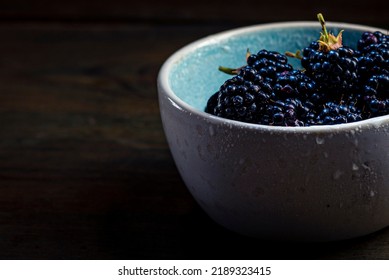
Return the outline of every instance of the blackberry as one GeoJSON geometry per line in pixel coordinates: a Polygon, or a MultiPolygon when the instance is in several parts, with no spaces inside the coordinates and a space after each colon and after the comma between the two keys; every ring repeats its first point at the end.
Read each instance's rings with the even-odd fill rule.
{"type": "Polygon", "coordinates": [[[365,96],[375,96],[379,98],[385,100],[383,99],[389,98],[389,75],[387,74],[381,74],[379,75],[372,75],[365,83],[363,87],[363,92],[365,96]]]}
{"type": "Polygon", "coordinates": [[[205,108],[205,112],[210,114],[214,114],[214,110],[218,103],[218,96],[219,92],[216,92],[208,99],[207,104],[205,108]]]}
{"type": "Polygon", "coordinates": [[[359,121],[363,119],[360,110],[356,109],[353,104],[348,105],[342,102],[340,104],[332,102],[328,102],[323,105],[322,110],[318,114],[316,121],[316,124],[329,125],[337,124],[354,122],[359,121]]]}
{"type": "Polygon", "coordinates": [[[364,52],[365,48],[370,46],[373,45],[383,43],[388,43],[389,41],[389,35],[386,35],[379,31],[375,31],[377,32],[364,32],[361,36],[357,43],[357,50],[363,52],[364,52]]]}
{"type": "Polygon", "coordinates": [[[358,59],[353,49],[342,45],[342,30],[336,37],[332,34],[329,34],[326,29],[325,22],[321,14],[319,14],[318,18],[322,26],[322,33],[320,39],[311,43],[309,47],[305,48],[302,53],[301,64],[306,70],[306,74],[320,86],[320,90],[324,91],[335,98],[340,98],[342,94],[350,93],[356,89],[358,81],[358,59]]]}
{"type": "Polygon", "coordinates": [[[274,92],[275,98],[280,99],[295,98],[299,98],[300,100],[304,100],[315,93],[316,93],[317,89],[316,83],[310,78],[306,74],[299,70],[291,70],[293,71],[283,72],[278,74],[274,86],[274,92]]]}
{"type": "Polygon", "coordinates": [[[300,70],[293,70],[288,72],[284,72],[277,75],[277,79],[273,89],[272,99],[281,101],[285,103],[285,110],[287,113],[288,118],[284,125],[287,126],[306,126],[313,125],[316,117],[316,106],[320,106],[318,101],[311,97],[320,95],[319,94],[316,83],[300,70]]]}
{"type": "Polygon", "coordinates": [[[322,15],[318,14],[322,29],[320,40],[312,42],[300,52],[295,54],[285,53],[289,56],[300,58],[304,70],[296,70],[289,64],[286,56],[275,51],[261,50],[253,55],[247,50],[246,57],[247,65],[235,69],[219,66],[219,70],[234,76],[226,81],[209,99],[205,108],[205,112],[224,118],[251,123],[275,126],[298,126],[329,125],[355,122],[365,119],[389,114],[389,36],[379,32],[364,32],[358,42],[356,50],[343,45],[342,38],[342,30],[336,37],[328,33],[322,15]]]}
{"type": "Polygon", "coordinates": [[[304,126],[304,123],[297,118],[298,104],[301,104],[301,102],[297,100],[292,99],[288,99],[284,101],[269,99],[267,103],[262,104],[262,109],[261,116],[258,121],[259,124],[275,126],[304,126]]]}
{"type": "Polygon", "coordinates": [[[239,70],[238,74],[224,83],[220,88],[218,92],[212,95],[207,104],[206,111],[217,116],[229,119],[252,123],[261,123],[261,119],[266,109],[266,105],[269,101],[272,90],[272,88],[256,70],[250,66],[245,66],[239,70]]]}
{"type": "Polygon", "coordinates": [[[316,91],[316,84],[300,70],[294,70],[288,71],[283,69],[282,72],[278,72],[273,79],[265,78],[252,66],[255,65],[251,63],[246,66],[239,69],[238,74],[224,83],[220,88],[208,101],[206,111],[217,116],[245,122],[276,126],[305,126],[304,120],[311,116],[311,110],[307,105],[307,97],[313,95],[316,91]]]}
{"type": "Polygon", "coordinates": [[[373,44],[377,44],[378,42],[378,38],[371,32],[364,32],[359,40],[358,39],[357,46],[357,50],[360,51],[361,51],[366,47],[373,44]]]}
{"type": "Polygon", "coordinates": [[[278,73],[280,73],[292,70],[292,66],[288,62],[288,60],[286,56],[278,52],[274,51],[269,51],[264,49],[255,54],[249,54],[247,58],[247,64],[257,70],[260,75],[265,78],[270,82],[274,82],[276,78],[278,73]]]}
{"type": "Polygon", "coordinates": [[[240,74],[242,70],[246,72],[248,76],[243,78],[253,78],[253,75],[249,73],[255,71],[260,75],[268,84],[273,85],[278,74],[286,71],[290,71],[294,68],[288,63],[288,60],[286,56],[278,52],[274,51],[269,51],[265,49],[261,49],[257,54],[252,54],[247,49],[246,58],[247,65],[237,68],[230,68],[222,66],[219,67],[219,70],[223,72],[231,75],[235,75],[240,74]]]}
{"type": "Polygon", "coordinates": [[[373,33],[369,32],[363,33],[360,40],[358,42],[358,50],[359,54],[358,63],[358,76],[361,90],[364,96],[376,96],[382,99],[389,98],[389,36],[377,31],[373,33]]]}
{"type": "Polygon", "coordinates": [[[384,74],[389,75],[389,42],[387,43],[382,43],[370,45],[364,48],[359,54],[358,60],[359,74],[360,78],[364,79],[368,76],[372,74],[376,75],[379,74],[384,74]]]}
{"type": "Polygon", "coordinates": [[[292,66],[289,64],[286,56],[277,52],[264,49],[253,55],[248,51],[246,55],[247,65],[237,68],[218,67],[220,71],[236,76],[229,79],[220,87],[219,91],[215,93],[209,98],[205,111],[220,117],[251,123],[275,125],[282,125],[286,122],[291,123],[289,114],[285,114],[284,110],[273,104],[271,97],[273,93],[273,88],[278,74],[292,70],[292,66]]]}

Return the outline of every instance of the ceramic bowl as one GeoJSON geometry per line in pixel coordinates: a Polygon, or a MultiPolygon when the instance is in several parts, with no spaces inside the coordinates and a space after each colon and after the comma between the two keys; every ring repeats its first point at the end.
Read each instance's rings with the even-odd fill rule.
{"type": "MultiPolygon", "coordinates": [[[[306,127],[279,127],[251,124],[219,118],[204,112],[207,100],[229,76],[218,71],[218,65],[238,67],[244,64],[247,47],[253,52],[266,49],[282,52],[300,49],[319,36],[321,26],[316,22],[285,22],[245,27],[227,31],[201,39],[182,48],[168,58],[160,70],[158,84],[160,111],[167,140],[177,167],[187,187],[197,202],[214,221],[233,231],[246,235],[275,240],[314,241],[327,241],[353,238],[371,233],[389,225],[389,115],[349,124],[306,127]]],[[[328,29],[335,33],[344,28],[344,42],[356,42],[364,30],[374,31],[378,28],[342,23],[328,24],[328,29]]]]}

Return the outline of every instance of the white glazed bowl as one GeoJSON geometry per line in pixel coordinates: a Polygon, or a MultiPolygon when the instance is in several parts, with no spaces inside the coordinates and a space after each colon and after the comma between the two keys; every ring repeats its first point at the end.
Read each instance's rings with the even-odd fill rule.
{"type": "MultiPolygon", "coordinates": [[[[173,157],[184,182],[195,199],[213,220],[229,229],[242,234],[267,239],[305,241],[327,241],[353,238],[371,233],[389,225],[389,115],[349,124],[309,127],[275,127],[245,123],[219,118],[203,112],[207,100],[228,77],[217,70],[217,66],[243,66],[245,52],[248,47],[253,53],[263,48],[281,51],[295,51],[318,37],[320,26],[315,22],[286,22],[247,27],[228,31],[201,39],[177,51],[163,64],[158,77],[159,102],[164,129],[173,157]]],[[[341,23],[328,24],[330,30],[344,29],[345,39],[356,41],[364,30],[375,31],[379,28],[341,23]]]]}

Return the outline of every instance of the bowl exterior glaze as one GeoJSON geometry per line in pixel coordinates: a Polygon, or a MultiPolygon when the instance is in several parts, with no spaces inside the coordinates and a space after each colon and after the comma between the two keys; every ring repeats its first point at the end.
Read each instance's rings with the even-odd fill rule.
{"type": "MultiPolygon", "coordinates": [[[[183,55],[187,53],[188,49],[172,56],[163,66],[158,77],[158,86],[160,110],[164,129],[170,149],[178,169],[187,187],[200,206],[218,223],[229,229],[242,234],[267,239],[305,241],[327,241],[353,238],[371,233],[389,225],[389,116],[382,117],[351,124],[303,128],[289,128],[247,124],[218,118],[195,109],[178,98],[169,87],[169,71],[171,65],[179,62],[183,55]]],[[[203,44],[204,40],[189,46],[190,51],[196,51],[197,45],[203,44]]],[[[217,35],[208,40],[217,40],[217,35]]],[[[256,30],[264,27],[257,25],[256,30]]]]}

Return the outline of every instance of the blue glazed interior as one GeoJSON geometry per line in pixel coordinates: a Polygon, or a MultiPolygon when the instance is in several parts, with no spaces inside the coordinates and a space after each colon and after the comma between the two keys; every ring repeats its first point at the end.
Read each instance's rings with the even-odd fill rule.
{"type": "MultiPolygon", "coordinates": [[[[255,53],[262,49],[274,50],[283,53],[287,51],[293,52],[306,46],[313,40],[317,40],[320,35],[320,27],[285,27],[283,28],[277,28],[236,35],[220,41],[207,44],[197,49],[175,64],[169,76],[169,82],[175,94],[186,103],[199,110],[203,111],[207,101],[210,96],[219,89],[220,84],[232,77],[217,70],[220,65],[235,68],[245,65],[245,57],[247,48],[250,52],[255,53]]],[[[354,47],[362,32],[359,30],[345,30],[343,37],[343,43],[348,46],[354,47]]],[[[297,59],[290,58],[289,61],[295,68],[301,68],[297,59]]],[[[340,31],[336,28],[328,28],[332,33],[336,34],[340,31]]]]}

